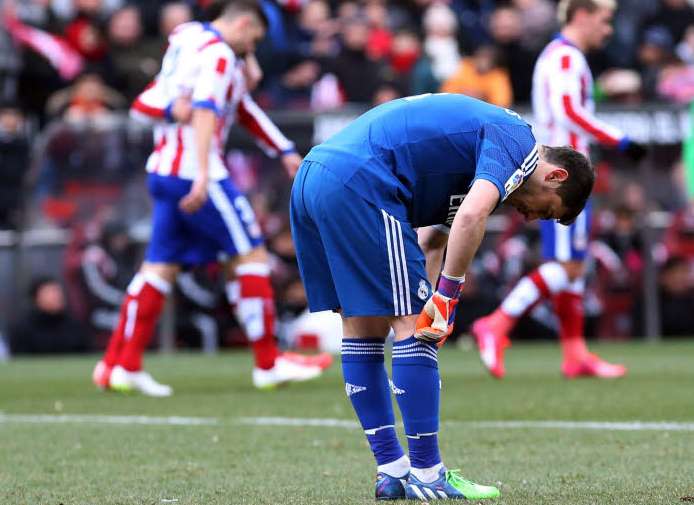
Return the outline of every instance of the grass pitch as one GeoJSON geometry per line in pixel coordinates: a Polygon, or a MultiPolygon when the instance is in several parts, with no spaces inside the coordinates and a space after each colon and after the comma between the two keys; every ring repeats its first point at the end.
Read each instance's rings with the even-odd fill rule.
{"type": "MultiPolygon", "coordinates": [[[[175,396],[166,400],[96,392],[89,380],[95,357],[20,360],[0,365],[0,504],[94,505],[159,504],[193,505],[240,504],[373,504],[374,465],[362,432],[350,426],[275,426],[244,424],[242,418],[269,417],[355,420],[342,385],[338,363],[321,380],[269,392],[258,392],[250,386],[251,358],[245,352],[211,357],[196,355],[149,356],[147,367],[157,378],[174,386],[175,396]],[[167,416],[196,417],[203,425],[185,425],[192,420],[157,420],[167,416]],[[158,421],[181,424],[135,424],[158,421]]],[[[439,354],[443,381],[441,442],[444,461],[452,468],[461,467],[466,478],[500,486],[503,496],[499,504],[603,505],[678,504],[694,494],[694,341],[656,345],[634,344],[595,346],[595,350],[610,359],[628,364],[630,376],[616,381],[581,380],[567,381],[559,377],[559,352],[556,345],[517,345],[509,351],[508,376],[503,382],[491,379],[481,368],[476,353],[447,348],[439,354]],[[480,423],[481,421],[574,421],[578,423],[554,427],[480,423]],[[587,429],[586,421],[624,422],[615,429],[587,429]],[[633,422],[673,422],[667,429],[645,424],[633,422]]]]}

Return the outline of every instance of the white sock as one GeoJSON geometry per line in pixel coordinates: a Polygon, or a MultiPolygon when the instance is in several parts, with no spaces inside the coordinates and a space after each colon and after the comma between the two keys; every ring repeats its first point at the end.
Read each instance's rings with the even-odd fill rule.
{"type": "Polygon", "coordinates": [[[570,281],[565,269],[558,262],[549,262],[540,266],[538,270],[549,290],[551,294],[555,294],[565,290],[569,287],[570,281]]]}
{"type": "Polygon", "coordinates": [[[399,478],[406,476],[410,470],[410,461],[408,455],[404,455],[396,460],[386,464],[382,465],[378,465],[377,470],[379,472],[384,473],[392,477],[399,478]]]}
{"type": "Polygon", "coordinates": [[[570,292],[579,295],[583,295],[585,291],[585,280],[583,277],[579,277],[579,278],[570,283],[567,289],[570,292]]]}
{"type": "MultiPolygon", "coordinates": [[[[524,276],[504,300],[501,306],[502,311],[512,317],[520,317],[532,305],[537,302],[541,295],[540,291],[533,281],[528,276],[524,276]]],[[[550,262],[542,265],[538,268],[538,272],[552,295],[569,288],[569,280],[565,270],[558,262],[550,262]]]]}
{"type": "Polygon", "coordinates": [[[540,292],[534,283],[527,276],[522,278],[502,302],[501,308],[504,313],[512,317],[518,318],[534,303],[539,299],[540,292]]]}
{"type": "Polygon", "coordinates": [[[418,468],[411,468],[411,474],[415,477],[420,481],[424,483],[430,483],[438,479],[440,471],[444,466],[442,462],[432,467],[422,469],[418,468]]]}

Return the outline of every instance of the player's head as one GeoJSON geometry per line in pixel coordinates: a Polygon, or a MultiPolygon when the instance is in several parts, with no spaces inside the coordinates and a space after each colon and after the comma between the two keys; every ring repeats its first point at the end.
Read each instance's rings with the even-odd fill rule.
{"type": "Polygon", "coordinates": [[[580,37],[580,43],[586,50],[597,49],[603,46],[612,33],[612,18],[617,6],[616,0],[560,0],[558,7],[558,18],[563,28],[570,28],[574,36],[580,37]]]}
{"type": "Polygon", "coordinates": [[[206,13],[208,18],[220,32],[225,40],[238,56],[242,57],[249,53],[254,52],[257,44],[265,35],[268,25],[268,20],[257,0],[214,0],[209,6],[206,13]]]}
{"type": "Polygon", "coordinates": [[[513,206],[530,221],[536,219],[556,219],[562,224],[571,224],[583,209],[592,190],[595,178],[595,174],[589,161],[585,156],[568,146],[560,147],[541,146],[540,151],[540,159],[535,170],[523,186],[509,196],[508,201],[513,206]]]}

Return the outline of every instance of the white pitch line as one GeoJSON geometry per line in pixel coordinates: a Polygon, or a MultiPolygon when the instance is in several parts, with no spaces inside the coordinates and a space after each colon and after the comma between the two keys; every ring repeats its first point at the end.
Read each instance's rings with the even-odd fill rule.
{"type": "Polygon", "coordinates": [[[549,429],[582,430],[623,431],[694,431],[694,423],[676,422],[643,422],[639,421],[623,422],[577,421],[493,421],[459,422],[453,421],[441,423],[474,428],[490,429],[549,429]]]}
{"type": "Polygon", "coordinates": [[[243,425],[264,426],[284,426],[307,427],[332,427],[354,429],[360,428],[360,424],[357,421],[326,418],[298,418],[276,417],[243,417],[236,420],[243,425]]]}
{"type": "Polygon", "coordinates": [[[175,426],[195,426],[218,425],[220,424],[219,420],[215,418],[170,416],[171,417],[156,417],[139,415],[135,416],[123,415],[77,415],[71,414],[53,415],[49,414],[41,415],[19,414],[6,414],[0,413],[0,423],[33,424],[103,424],[136,425],[175,426]]]}
{"type": "MultiPolygon", "coordinates": [[[[352,420],[329,418],[252,417],[243,417],[226,419],[211,417],[183,417],[177,416],[161,417],[138,415],[92,415],[58,414],[6,414],[0,412],[0,423],[29,424],[103,424],[166,426],[218,426],[226,424],[238,424],[252,426],[324,427],[329,428],[360,429],[359,423],[352,420]]],[[[442,421],[441,425],[478,429],[549,429],[572,430],[629,431],[671,431],[694,432],[694,423],[686,422],[643,422],[639,421],[625,422],[579,421],[539,420],[538,421],[520,420],[518,421],[442,421]]]]}
{"type": "MultiPolygon", "coordinates": [[[[476,429],[549,429],[582,430],[624,431],[694,431],[694,423],[670,422],[642,422],[638,421],[628,422],[571,421],[556,421],[548,420],[546,421],[444,421],[440,424],[452,426],[476,429]]],[[[245,417],[237,419],[241,424],[259,426],[327,427],[349,428],[354,429],[361,426],[354,421],[326,418],[297,418],[275,417],[245,417]]]]}

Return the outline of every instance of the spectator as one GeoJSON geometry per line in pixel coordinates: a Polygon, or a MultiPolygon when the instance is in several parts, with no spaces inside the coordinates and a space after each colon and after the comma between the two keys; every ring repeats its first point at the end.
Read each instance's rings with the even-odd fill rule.
{"type": "Polygon", "coordinates": [[[659,302],[661,318],[661,334],[668,336],[685,336],[690,335],[694,324],[694,285],[692,271],[687,261],[683,257],[676,256],[668,259],[661,270],[659,277],[659,302]]]}
{"type": "Polygon", "coordinates": [[[310,108],[311,97],[313,86],[320,77],[321,67],[313,60],[305,59],[307,60],[300,60],[286,72],[281,76],[280,80],[273,85],[268,86],[268,90],[272,107],[277,108],[306,109],[310,108]]]}
{"type": "Polygon", "coordinates": [[[75,3],[76,11],[76,15],[68,24],[64,30],[65,37],[67,41],[84,59],[93,64],[100,63],[104,64],[104,59],[107,53],[107,47],[105,38],[101,30],[101,23],[105,16],[101,0],[77,0],[75,3]]]}
{"type": "Polygon", "coordinates": [[[378,88],[385,78],[385,66],[380,62],[371,60],[366,53],[369,31],[366,21],[360,16],[347,20],[341,31],[342,47],[338,55],[332,60],[326,60],[326,68],[337,77],[346,102],[361,103],[372,103],[374,92],[378,88]]]}
{"type": "Polygon", "coordinates": [[[526,49],[521,42],[522,36],[522,21],[518,10],[512,7],[504,6],[496,9],[490,19],[490,31],[493,40],[504,56],[503,64],[508,69],[511,79],[514,99],[516,103],[525,103],[529,102],[532,79],[532,73],[537,55],[537,50],[526,49]]]}
{"type": "Polygon", "coordinates": [[[397,82],[398,94],[402,94],[402,90],[409,94],[411,92],[410,85],[414,68],[421,54],[421,46],[420,41],[416,33],[410,30],[400,30],[395,35],[393,39],[389,56],[389,63],[394,83],[397,82]]]}
{"type": "Polygon", "coordinates": [[[688,65],[694,65],[694,25],[690,25],[685,32],[683,39],[677,44],[675,52],[677,56],[680,60],[688,65]]]}
{"type": "Polygon", "coordinates": [[[365,8],[365,15],[369,25],[370,31],[367,46],[367,53],[369,57],[375,60],[384,58],[390,53],[393,41],[393,35],[388,26],[388,13],[385,3],[378,1],[368,3],[365,8]]]}
{"type": "Polygon", "coordinates": [[[546,44],[549,38],[554,32],[558,31],[558,26],[556,16],[556,7],[548,0],[513,0],[513,4],[520,14],[522,30],[521,42],[527,48],[533,50],[541,50],[546,44]]]}
{"type": "Polygon", "coordinates": [[[108,32],[109,52],[114,86],[124,94],[127,101],[131,102],[152,80],[159,70],[159,61],[162,51],[162,44],[157,40],[150,40],[143,38],[143,30],[140,12],[135,6],[129,5],[115,12],[108,21],[108,32]]]}
{"type": "Polygon", "coordinates": [[[644,24],[646,31],[654,27],[658,27],[663,28],[668,31],[673,41],[678,42],[684,38],[685,32],[690,25],[694,24],[694,8],[689,4],[687,0],[660,0],[658,9],[655,14],[647,19],[644,24]]]}
{"type": "Polygon", "coordinates": [[[33,281],[29,292],[31,299],[31,308],[12,325],[9,331],[10,346],[13,354],[32,353],[66,353],[87,351],[88,347],[88,339],[85,327],[70,315],[67,308],[63,289],[57,280],[50,277],[40,277],[33,281]]]}
{"type": "Polygon", "coordinates": [[[135,272],[134,258],[136,254],[135,245],[131,240],[125,225],[115,220],[104,225],[99,237],[86,247],[80,259],[80,269],[79,282],[86,312],[85,316],[94,330],[101,333],[105,341],[118,320],[118,311],[128,285],[135,272]]]}
{"type": "Polygon", "coordinates": [[[510,107],[513,101],[512,87],[507,70],[498,65],[498,51],[492,46],[480,46],[471,57],[462,59],[456,72],[442,84],[441,92],[465,94],[502,107],[510,107]]]}
{"type": "Polygon", "coordinates": [[[22,188],[25,175],[28,171],[29,165],[29,145],[25,125],[24,117],[20,109],[12,104],[0,105],[0,229],[18,229],[19,219],[22,203],[23,192],[22,188]]]}
{"type": "Polygon", "coordinates": [[[171,32],[179,25],[191,21],[193,18],[193,14],[189,5],[184,2],[171,2],[162,7],[159,19],[159,33],[163,39],[167,39],[171,32]]]}
{"type": "Polygon", "coordinates": [[[673,39],[670,33],[664,27],[653,27],[646,31],[638,52],[644,97],[647,100],[654,100],[657,96],[657,87],[661,72],[673,59],[673,39]]]}
{"type": "Polygon", "coordinates": [[[398,84],[394,82],[385,82],[375,91],[372,105],[376,106],[401,97],[403,96],[402,90],[398,84]]]}
{"type": "Polygon", "coordinates": [[[50,98],[47,107],[48,113],[52,115],[62,114],[68,121],[77,123],[87,121],[107,121],[111,115],[112,110],[125,107],[127,104],[124,98],[114,90],[106,87],[101,76],[97,73],[85,73],[76,81],[74,85],[55,94],[50,98]]]}
{"type": "Polygon", "coordinates": [[[435,3],[426,10],[423,20],[423,25],[425,34],[423,46],[424,52],[414,70],[412,84],[412,90],[414,94],[438,91],[442,82],[449,78],[457,69],[460,59],[458,43],[455,37],[458,26],[455,14],[446,4],[435,3]]]}
{"type": "Polygon", "coordinates": [[[617,103],[632,104],[638,104],[642,99],[642,86],[640,74],[634,70],[618,68],[614,68],[606,71],[598,79],[597,84],[599,88],[609,101],[617,103]]]}

